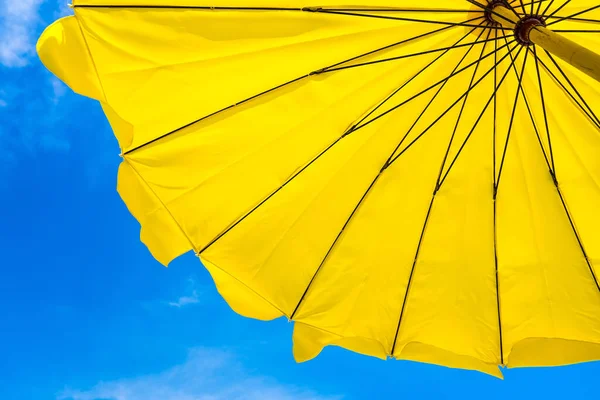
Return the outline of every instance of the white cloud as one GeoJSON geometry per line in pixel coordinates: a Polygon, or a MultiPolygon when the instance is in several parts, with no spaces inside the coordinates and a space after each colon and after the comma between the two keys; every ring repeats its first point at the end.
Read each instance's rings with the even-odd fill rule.
{"type": "Polygon", "coordinates": [[[99,383],[88,390],[67,389],[58,395],[57,400],[340,400],[342,396],[326,396],[297,386],[281,383],[269,377],[255,375],[248,372],[240,362],[230,352],[203,348],[198,348],[191,351],[186,362],[157,374],[99,383]]]}
{"type": "Polygon", "coordinates": [[[51,77],[50,79],[50,83],[52,90],[52,95],[51,100],[54,105],[58,104],[60,100],[67,92],[67,86],[61,81],[55,77],[51,77]]]}
{"type": "Polygon", "coordinates": [[[195,279],[191,278],[187,278],[187,292],[192,294],[181,296],[175,301],[168,302],[168,306],[180,308],[187,305],[195,304],[199,302],[198,289],[195,279]]]}
{"type": "Polygon", "coordinates": [[[196,290],[193,290],[192,294],[189,296],[183,296],[178,298],[177,301],[168,303],[170,306],[180,308],[187,305],[194,304],[195,304],[199,302],[198,294],[196,290]]]}
{"type": "Polygon", "coordinates": [[[40,18],[38,12],[42,0],[7,0],[0,3],[0,64],[9,67],[21,67],[27,65],[30,58],[35,54],[35,39],[36,28],[40,18]]]}

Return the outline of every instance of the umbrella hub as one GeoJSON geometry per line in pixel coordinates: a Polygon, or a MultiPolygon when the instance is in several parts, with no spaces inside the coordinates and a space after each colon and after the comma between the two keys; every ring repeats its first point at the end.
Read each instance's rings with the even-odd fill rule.
{"type": "Polygon", "coordinates": [[[537,26],[546,27],[545,19],[541,15],[531,14],[517,18],[516,14],[513,13],[507,16],[505,11],[509,6],[506,0],[488,0],[488,5],[484,11],[484,16],[488,22],[496,26],[502,26],[514,29],[514,37],[518,43],[525,46],[529,46],[533,44],[530,38],[530,33],[533,28],[537,26]]]}
{"type": "Polygon", "coordinates": [[[530,38],[530,33],[532,29],[536,26],[541,26],[545,27],[546,25],[543,17],[535,15],[527,15],[515,24],[514,32],[515,38],[521,45],[529,46],[533,44],[530,38]]]}

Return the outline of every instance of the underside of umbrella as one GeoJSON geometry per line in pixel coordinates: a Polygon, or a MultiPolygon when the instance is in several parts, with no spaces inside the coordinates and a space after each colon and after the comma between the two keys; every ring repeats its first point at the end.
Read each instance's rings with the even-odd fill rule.
{"type": "Polygon", "coordinates": [[[75,15],[55,22],[41,36],[37,50],[44,64],[77,93],[99,100],[123,151],[117,190],[141,226],[141,239],[163,265],[193,249],[211,274],[220,293],[234,310],[245,316],[266,320],[284,316],[294,321],[294,353],[297,360],[314,358],[325,345],[336,345],[380,358],[392,357],[480,371],[501,377],[498,367],[561,365],[600,359],[600,122],[595,111],[600,103],[600,84],[595,81],[594,50],[600,50],[600,7],[592,0],[491,1],[449,0],[359,1],[324,0],[312,5],[304,0],[79,0],[74,2],[75,15]]]}

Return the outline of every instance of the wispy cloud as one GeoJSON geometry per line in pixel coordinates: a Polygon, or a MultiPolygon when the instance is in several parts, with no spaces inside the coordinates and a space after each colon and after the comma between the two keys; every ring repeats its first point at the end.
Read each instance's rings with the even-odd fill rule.
{"type": "Polygon", "coordinates": [[[293,385],[281,383],[270,377],[257,375],[249,372],[230,352],[204,348],[196,348],[190,352],[187,361],[157,374],[99,383],[87,390],[67,389],[58,395],[57,400],[338,400],[343,397],[323,395],[311,390],[293,385]]]}
{"type": "Polygon", "coordinates": [[[175,301],[168,302],[168,306],[179,308],[189,305],[198,303],[200,299],[198,293],[198,286],[194,278],[188,278],[187,283],[186,294],[180,297],[175,301]]]}
{"type": "Polygon", "coordinates": [[[35,49],[33,45],[35,41],[36,28],[40,18],[38,13],[42,0],[23,0],[13,1],[7,0],[0,3],[0,63],[6,67],[21,67],[27,65],[30,58],[34,55],[35,49]]]}
{"type": "Polygon", "coordinates": [[[198,294],[196,290],[193,290],[191,295],[189,296],[182,296],[177,299],[177,301],[173,301],[168,303],[170,306],[180,308],[187,305],[194,304],[198,303],[199,301],[198,294]]]}

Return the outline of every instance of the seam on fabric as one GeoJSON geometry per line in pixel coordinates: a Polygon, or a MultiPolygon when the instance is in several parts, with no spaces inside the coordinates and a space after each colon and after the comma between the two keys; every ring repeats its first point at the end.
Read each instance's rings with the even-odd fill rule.
{"type": "MultiPolygon", "coordinates": [[[[137,170],[134,166],[132,162],[131,162],[125,157],[123,157],[124,163],[125,161],[144,184],[145,184],[152,194],[158,201],[169,215],[173,221],[190,244],[192,250],[197,251],[195,246],[188,234],[184,230],[177,220],[171,212],[166,206],[160,198],[151,187],[148,183],[137,170]]],[[[157,208],[151,212],[156,212],[159,208],[157,208]]]]}
{"type": "Polygon", "coordinates": [[[97,66],[93,56],[92,55],[83,27],[83,24],[81,19],[74,10],[74,15],[77,21],[87,52],[93,67],[97,79],[104,98],[104,102],[108,104],[108,99],[103,85],[99,75],[97,66]]]}
{"type": "MultiPolygon", "coordinates": [[[[288,317],[288,314],[283,311],[269,300],[252,288],[238,278],[233,275],[216,264],[203,255],[196,253],[197,256],[204,265],[203,259],[207,261],[211,265],[218,269],[242,285],[256,295],[266,302],[278,311],[284,316],[288,317]]],[[[222,296],[226,301],[227,302],[225,296],[222,296]]],[[[255,319],[257,318],[252,317],[255,319]]]]}

